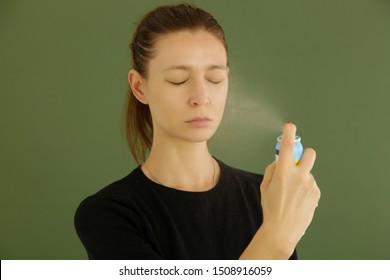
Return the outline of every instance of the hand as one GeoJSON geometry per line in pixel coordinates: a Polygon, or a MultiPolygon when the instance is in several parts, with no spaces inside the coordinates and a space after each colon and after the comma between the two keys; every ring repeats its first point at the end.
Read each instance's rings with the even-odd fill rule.
{"type": "Polygon", "coordinates": [[[294,164],[294,142],[296,130],[296,126],[290,122],[284,125],[278,161],[274,162],[267,167],[260,189],[261,193],[261,203],[263,210],[263,223],[261,227],[264,235],[271,235],[273,240],[277,246],[286,248],[291,254],[299,241],[312,221],[314,213],[320,198],[320,191],[312,174],[310,173],[315,162],[316,154],[314,150],[309,148],[305,150],[303,155],[298,165],[294,164]]]}

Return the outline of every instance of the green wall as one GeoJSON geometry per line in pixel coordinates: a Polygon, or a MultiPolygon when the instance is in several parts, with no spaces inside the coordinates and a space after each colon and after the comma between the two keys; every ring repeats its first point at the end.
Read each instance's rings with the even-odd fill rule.
{"type": "MultiPolygon", "coordinates": [[[[313,172],[322,191],[322,197],[314,221],[299,245],[300,257],[304,259],[390,259],[390,186],[389,182],[390,96],[390,2],[383,0],[299,0],[219,1],[199,0],[194,2],[212,13],[224,27],[229,45],[231,68],[231,94],[226,110],[226,118],[210,146],[215,156],[234,166],[260,173],[273,158],[275,140],[284,121],[295,121],[304,145],[315,148],[318,156],[313,172]]],[[[74,211],[81,200],[111,182],[124,176],[136,166],[129,153],[121,129],[130,57],[127,47],[135,21],[147,10],[166,1],[125,0],[104,1],[0,0],[0,7],[0,173],[0,259],[85,259],[86,255],[73,227],[74,211]]]]}

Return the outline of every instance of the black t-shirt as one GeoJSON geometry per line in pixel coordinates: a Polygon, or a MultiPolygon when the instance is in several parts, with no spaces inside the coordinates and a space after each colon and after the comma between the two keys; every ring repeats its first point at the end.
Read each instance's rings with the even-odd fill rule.
{"type": "MultiPolygon", "coordinates": [[[[188,192],[166,187],[155,183],[146,177],[139,166],[126,177],[109,185],[98,192],[82,201],[75,214],[75,227],[90,259],[233,259],[238,259],[245,249],[262,223],[262,213],[259,187],[263,176],[230,167],[218,160],[221,170],[220,180],[213,189],[203,192],[188,192]]],[[[290,259],[296,259],[295,251],[290,259]]]]}

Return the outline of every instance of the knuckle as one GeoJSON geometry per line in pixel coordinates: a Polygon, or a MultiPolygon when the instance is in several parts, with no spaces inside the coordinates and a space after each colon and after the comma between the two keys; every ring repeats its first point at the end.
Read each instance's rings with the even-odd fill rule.
{"type": "Polygon", "coordinates": [[[319,200],[321,196],[321,192],[319,188],[318,187],[317,185],[316,188],[316,192],[318,200],[319,200]]]}
{"type": "Polygon", "coordinates": [[[300,174],[297,174],[296,180],[298,181],[300,185],[310,186],[311,185],[310,181],[310,177],[306,176],[308,175],[302,172],[298,173],[300,174]]]}

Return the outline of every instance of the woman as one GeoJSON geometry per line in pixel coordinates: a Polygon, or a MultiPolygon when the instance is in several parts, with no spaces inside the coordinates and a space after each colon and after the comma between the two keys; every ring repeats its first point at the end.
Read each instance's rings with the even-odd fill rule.
{"type": "Polygon", "coordinates": [[[315,162],[315,151],[307,148],[298,166],[293,163],[293,145],[296,128],[291,122],[284,126],[279,159],[267,167],[264,177],[230,167],[210,155],[206,144],[217,129],[222,117],[228,90],[228,61],[227,48],[223,30],[214,18],[205,11],[188,4],[160,6],[145,15],[136,29],[131,46],[133,66],[128,75],[130,88],[126,128],[130,147],[134,157],[140,165],[126,177],[104,188],[81,203],[76,213],[75,226],[90,259],[297,259],[295,248],[311,221],[321,194],[310,172],[315,162]]]}

